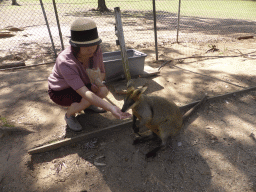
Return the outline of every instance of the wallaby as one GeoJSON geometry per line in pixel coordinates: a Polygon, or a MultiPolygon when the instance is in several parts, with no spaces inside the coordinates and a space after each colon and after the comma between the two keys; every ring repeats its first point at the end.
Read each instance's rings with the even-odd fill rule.
{"type": "Polygon", "coordinates": [[[135,89],[132,84],[133,83],[127,82],[127,91],[123,106],[121,111],[124,112],[131,108],[133,113],[133,132],[139,135],[139,127],[144,126],[144,125],[153,132],[151,136],[144,137],[140,137],[134,140],[134,144],[145,141],[152,138],[152,136],[158,136],[162,140],[162,144],[146,154],[146,158],[154,157],[158,151],[166,146],[167,141],[169,137],[176,135],[183,125],[183,123],[195,110],[197,108],[205,101],[206,97],[205,97],[196,105],[183,115],[182,114],[178,106],[173,102],[166,99],[162,97],[156,96],[149,96],[143,94],[147,88],[145,85],[141,88],[135,89]],[[139,124],[137,127],[136,123],[137,117],[139,120],[139,124]]]}

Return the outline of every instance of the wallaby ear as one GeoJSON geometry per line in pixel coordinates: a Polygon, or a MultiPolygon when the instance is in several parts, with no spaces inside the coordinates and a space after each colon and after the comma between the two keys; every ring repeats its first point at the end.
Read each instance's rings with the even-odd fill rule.
{"type": "Polygon", "coordinates": [[[133,87],[134,89],[135,83],[133,79],[130,79],[127,83],[127,88],[133,87]]]}
{"type": "Polygon", "coordinates": [[[144,86],[138,89],[138,90],[140,93],[141,94],[145,92],[148,87],[146,83],[145,85],[142,85],[144,86]]]}
{"type": "Polygon", "coordinates": [[[134,80],[130,79],[127,83],[127,90],[126,94],[129,95],[133,93],[135,89],[134,87],[135,83],[134,80]]]}

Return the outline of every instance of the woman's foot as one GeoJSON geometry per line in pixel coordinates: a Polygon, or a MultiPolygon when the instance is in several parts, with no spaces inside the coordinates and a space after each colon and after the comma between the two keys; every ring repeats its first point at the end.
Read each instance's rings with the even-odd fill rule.
{"type": "Polygon", "coordinates": [[[64,118],[69,128],[74,131],[81,131],[82,129],[82,127],[75,117],[76,116],[73,116],[67,117],[67,114],[65,114],[65,118],[64,118]]]}

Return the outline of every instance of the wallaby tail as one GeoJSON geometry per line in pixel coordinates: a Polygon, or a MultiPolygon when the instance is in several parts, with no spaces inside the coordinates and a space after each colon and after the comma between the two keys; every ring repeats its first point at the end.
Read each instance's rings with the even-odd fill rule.
{"type": "Polygon", "coordinates": [[[201,106],[204,102],[205,104],[206,99],[207,101],[207,96],[206,96],[202,98],[198,104],[197,104],[189,110],[183,115],[183,123],[188,120],[188,118],[201,106]]]}

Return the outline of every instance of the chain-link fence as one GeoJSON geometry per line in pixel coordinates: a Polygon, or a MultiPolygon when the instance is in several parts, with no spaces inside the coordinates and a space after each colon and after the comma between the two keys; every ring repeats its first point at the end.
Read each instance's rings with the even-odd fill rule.
{"type": "MultiPolygon", "coordinates": [[[[56,19],[58,17],[64,46],[65,47],[69,45],[70,25],[75,18],[80,17],[90,17],[94,19],[97,24],[99,34],[103,41],[103,50],[110,51],[117,48],[115,44],[116,40],[114,24],[115,24],[114,7],[120,7],[122,15],[123,28],[126,43],[128,47],[139,49],[151,46],[155,46],[153,8],[152,0],[121,0],[117,1],[113,0],[106,1],[106,5],[110,12],[101,13],[97,11],[98,5],[98,0],[78,0],[74,1],[62,0],[56,0],[56,11],[52,0],[43,0],[41,6],[40,1],[24,0],[18,0],[19,6],[12,6],[10,0],[0,0],[0,62],[3,63],[6,59],[10,59],[14,61],[25,61],[26,65],[45,63],[54,61],[55,57],[54,48],[57,54],[62,50],[60,35],[56,19]],[[51,36],[46,25],[46,21],[49,25],[51,36]],[[51,41],[52,36],[54,47],[51,41]]],[[[156,0],[156,12],[158,44],[165,44],[177,42],[178,17],[179,3],[181,3],[179,29],[179,42],[189,42],[212,41],[225,38],[232,38],[239,35],[256,35],[256,1],[244,1],[224,0],[220,1],[204,0],[200,1],[188,0],[156,0]]]]}

